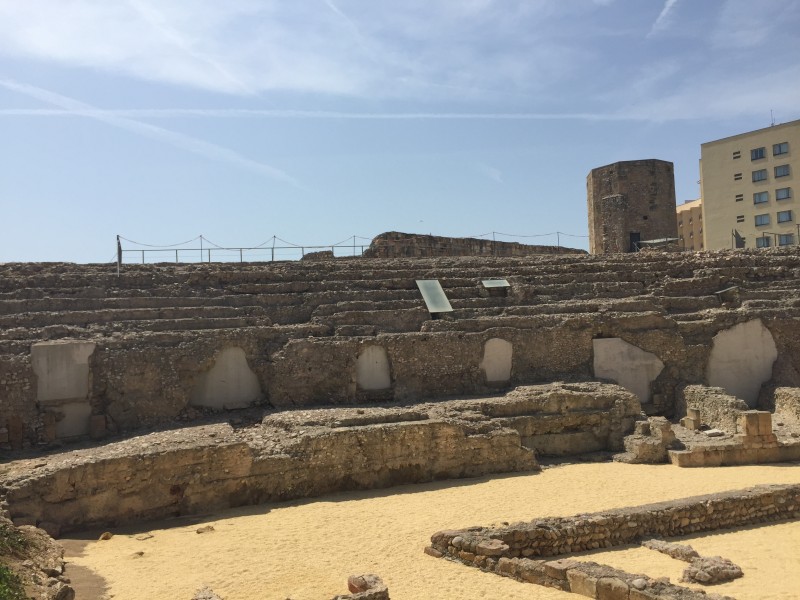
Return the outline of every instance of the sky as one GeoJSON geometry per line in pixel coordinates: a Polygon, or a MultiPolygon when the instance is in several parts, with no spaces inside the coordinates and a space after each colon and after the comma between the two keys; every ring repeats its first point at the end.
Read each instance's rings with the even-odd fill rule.
{"type": "Polygon", "coordinates": [[[282,258],[299,255],[291,246],[336,246],[335,255],[345,255],[381,232],[397,231],[587,248],[586,176],[591,169],[622,160],[658,158],[675,163],[677,203],[698,197],[700,143],[800,118],[800,0],[181,0],[0,0],[0,261],[114,261],[119,234],[125,261],[171,261],[200,260],[199,245],[216,260],[239,260],[239,252],[217,248],[261,248],[241,254],[246,259],[282,258]]]}

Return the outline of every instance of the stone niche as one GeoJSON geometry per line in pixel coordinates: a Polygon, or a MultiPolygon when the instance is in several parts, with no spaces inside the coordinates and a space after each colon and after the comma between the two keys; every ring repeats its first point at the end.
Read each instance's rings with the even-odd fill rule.
{"type": "Polygon", "coordinates": [[[32,344],[31,349],[31,361],[36,380],[37,401],[44,411],[56,413],[56,425],[55,434],[57,438],[70,438],[88,434],[91,409],[89,398],[89,381],[90,375],[89,360],[95,349],[95,343],[79,341],[54,341],[32,344]]]}
{"type": "Polygon", "coordinates": [[[762,384],[772,378],[772,367],[778,356],[777,349],[772,335],[759,318],[744,323],[741,323],[720,332],[713,339],[713,344],[708,363],[706,373],[709,386],[724,388],[730,394],[743,400],[753,409],[756,405],[762,384]]]}
{"type": "Polygon", "coordinates": [[[261,387],[257,376],[249,367],[244,350],[238,347],[229,347],[219,353],[211,369],[201,374],[197,380],[190,397],[190,405],[212,408],[216,410],[246,408],[261,399],[262,395],[261,387]]]}
{"type": "Polygon", "coordinates": [[[391,373],[389,361],[386,350],[380,346],[370,345],[363,349],[359,355],[356,364],[356,381],[359,388],[365,390],[382,390],[391,388],[391,373]]]}
{"type": "Polygon", "coordinates": [[[593,369],[595,378],[607,379],[615,382],[636,394],[642,404],[650,402],[651,398],[650,386],[664,368],[664,364],[656,355],[641,349],[619,338],[599,338],[593,340],[593,352],[594,356],[593,369]]]}
{"type": "Polygon", "coordinates": [[[485,342],[482,362],[480,364],[480,368],[484,371],[487,382],[502,382],[509,381],[511,377],[513,350],[511,342],[498,338],[491,338],[485,342]]]}

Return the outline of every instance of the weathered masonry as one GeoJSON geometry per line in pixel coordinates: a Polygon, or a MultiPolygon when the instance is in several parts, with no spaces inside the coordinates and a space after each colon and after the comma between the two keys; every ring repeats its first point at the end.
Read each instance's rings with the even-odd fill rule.
{"type": "Polygon", "coordinates": [[[674,168],[672,162],[651,159],[647,160],[624,161],[593,169],[587,177],[587,202],[588,206],[590,251],[593,255],[636,251],[647,242],[677,240],[674,168]]]}
{"type": "Polygon", "coordinates": [[[493,395],[517,386],[558,381],[612,381],[634,392],[646,413],[673,416],[680,390],[687,384],[716,385],[753,408],[768,404],[776,387],[800,387],[800,254],[795,248],[754,252],[689,254],[649,252],[608,256],[462,257],[431,259],[344,259],[275,264],[126,266],[119,277],[108,265],[0,264],[0,447],[8,449],[122,431],[244,407],[280,409],[393,402],[409,404],[454,396],[493,395]],[[416,280],[438,280],[453,310],[432,319],[416,284],[416,280]],[[508,281],[501,294],[483,285],[484,279],[508,281]]]}

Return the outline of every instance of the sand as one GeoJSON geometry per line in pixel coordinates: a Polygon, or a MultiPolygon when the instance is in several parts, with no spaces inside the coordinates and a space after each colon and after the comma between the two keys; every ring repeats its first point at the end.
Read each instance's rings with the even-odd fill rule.
{"type": "MultiPolygon", "coordinates": [[[[567,465],[532,474],[434,483],[366,492],[343,493],[309,501],[266,505],[233,510],[188,524],[180,520],[117,533],[110,540],[86,543],[80,556],[67,556],[70,564],[89,569],[107,581],[106,597],[120,600],[187,599],[206,584],[227,600],[273,599],[316,600],[346,592],[346,579],[349,574],[371,572],[383,577],[394,600],[443,599],[568,599],[576,596],[529,584],[525,584],[423,554],[422,550],[436,530],[587,512],[746,487],[762,483],[800,483],[800,465],[747,466],[712,469],[681,469],[676,467],[605,463],[567,465]],[[211,524],[215,531],[197,534],[197,528],[211,524]]],[[[746,571],[743,579],[713,588],[714,592],[734,594],[738,599],[800,598],[800,523],[789,523],[706,536],[688,541],[702,554],[718,554],[734,560],[746,571]]],[[[591,559],[655,576],[667,575],[676,583],[685,564],[649,550],[637,549],[621,552],[605,552],[591,559]]],[[[77,600],[96,598],[100,592],[80,592],[77,600]]],[[[73,554],[79,544],[67,543],[73,554]]]]}

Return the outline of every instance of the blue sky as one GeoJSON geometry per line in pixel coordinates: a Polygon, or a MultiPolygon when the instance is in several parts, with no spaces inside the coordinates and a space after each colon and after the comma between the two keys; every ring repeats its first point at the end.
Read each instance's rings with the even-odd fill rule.
{"type": "Polygon", "coordinates": [[[301,245],[326,245],[391,230],[458,236],[489,234],[508,241],[556,244],[556,230],[562,245],[587,248],[585,177],[592,168],[621,160],[657,158],[674,162],[678,202],[697,197],[700,143],[770,125],[800,118],[800,0],[357,0],[0,0],[0,207],[0,261],[108,262],[115,255],[115,236],[157,246],[204,236],[206,245],[253,246],[278,238],[301,245]]]}

